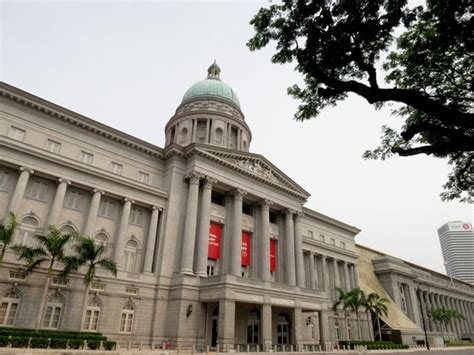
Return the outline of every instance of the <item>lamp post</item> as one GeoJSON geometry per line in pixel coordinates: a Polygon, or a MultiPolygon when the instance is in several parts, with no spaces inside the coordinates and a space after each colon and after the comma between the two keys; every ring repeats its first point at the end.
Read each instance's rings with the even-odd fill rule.
{"type": "Polygon", "coordinates": [[[421,295],[422,289],[420,284],[418,284],[418,286],[416,290],[418,297],[418,302],[419,300],[421,314],[422,322],[425,338],[425,343],[428,351],[429,349],[430,351],[430,346],[428,340],[425,318],[424,314],[424,310],[422,306],[421,298],[422,296],[421,295]]]}

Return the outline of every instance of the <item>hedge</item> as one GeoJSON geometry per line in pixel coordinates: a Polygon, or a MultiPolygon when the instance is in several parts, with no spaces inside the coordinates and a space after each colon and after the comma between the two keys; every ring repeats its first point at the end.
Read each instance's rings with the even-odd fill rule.
{"type": "Polygon", "coordinates": [[[474,342],[464,341],[451,342],[453,341],[449,342],[445,342],[445,345],[449,347],[455,347],[470,346],[474,346],[474,342]]]}
{"type": "Polygon", "coordinates": [[[100,333],[75,332],[71,331],[65,331],[43,330],[26,329],[18,328],[0,328],[0,336],[29,337],[54,339],[53,338],[71,339],[92,340],[104,341],[108,339],[100,333]]]}
{"type": "Polygon", "coordinates": [[[106,350],[114,350],[116,347],[117,342],[115,341],[105,341],[104,340],[103,345],[106,350]]]}
{"type": "Polygon", "coordinates": [[[54,338],[53,337],[50,341],[50,348],[57,349],[66,349],[68,343],[68,339],[54,338]]]}
{"type": "Polygon", "coordinates": [[[409,347],[408,345],[400,344],[398,344],[394,342],[390,342],[372,341],[340,341],[339,343],[340,347],[345,347],[349,349],[353,349],[359,346],[363,346],[367,347],[367,350],[390,349],[408,349],[409,347]]]}
{"type": "Polygon", "coordinates": [[[30,343],[30,347],[33,348],[47,348],[49,344],[49,339],[47,338],[38,338],[34,337],[36,338],[31,338],[30,343]]]}

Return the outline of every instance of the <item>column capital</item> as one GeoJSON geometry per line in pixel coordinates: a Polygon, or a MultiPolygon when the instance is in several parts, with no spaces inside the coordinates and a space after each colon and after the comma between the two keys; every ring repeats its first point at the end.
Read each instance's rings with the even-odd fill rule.
{"type": "Polygon", "coordinates": [[[302,220],[302,218],[304,214],[302,211],[295,211],[295,218],[296,222],[301,222],[302,220]]]}
{"type": "Polygon", "coordinates": [[[152,211],[158,210],[160,212],[164,211],[163,210],[163,208],[155,205],[154,204],[151,208],[152,211]]]}
{"type": "Polygon", "coordinates": [[[63,183],[64,182],[68,185],[72,184],[70,183],[72,182],[68,180],[63,178],[59,178],[57,182],[59,183],[63,183]]]}
{"type": "Polygon", "coordinates": [[[29,173],[30,174],[34,174],[35,171],[32,169],[27,167],[21,166],[19,169],[20,172],[24,172],[24,171],[29,173]]]}
{"type": "Polygon", "coordinates": [[[207,176],[206,175],[203,179],[203,188],[211,190],[214,184],[217,183],[217,179],[207,176]]]}
{"type": "Polygon", "coordinates": [[[190,185],[198,185],[201,178],[203,178],[203,176],[202,174],[195,171],[193,171],[191,172],[185,176],[185,179],[188,180],[190,185]]]}
{"type": "Polygon", "coordinates": [[[243,196],[247,194],[247,191],[244,190],[239,188],[235,188],[237,189],[232,190],[230,194],[234,197],[235,200],[243,200],[243,196]]]}
{"type": "Polygon", "coordinates": [[[129,202],[133,204],[134,202],[135,204],[135,200],[126,197],[125,199],[124,197],[122,201],[125,205],[125,203],[129,202]]]}
{"type": "Polygon", "coordinates": [[[285,210],[285,213],[286,219],[292,219],[295,214],[297,214],[297,211],[293,209],[289,208],[285,210]]]}
{"type": "Polygon", "coordinates": [[[95,188],[91,191],[94,193],[100,193],[98,194],[103,195],[106,193],[102,190],[96,189],[95,188]]]}
{"type": "Polygon", "coordinates": [[[273,203],[271,200],[267,199],[262,199],[258,201],[258,204],[261,206],[262,210],[269,210],[270,206],[274,204],[273,203]]]}

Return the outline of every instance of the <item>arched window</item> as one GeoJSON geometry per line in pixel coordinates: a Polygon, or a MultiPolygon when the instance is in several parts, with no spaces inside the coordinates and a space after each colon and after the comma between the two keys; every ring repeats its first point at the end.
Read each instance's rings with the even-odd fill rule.
{"type": "Polygon", "coordinates": [[[134,240],[129,240],[125,245],[125,264],[124,262],[125,267],[125,271],[130,272],[135,272],[136,265],[137,261],[138,251],[138,243],[134,240]]]}
{"type": "Polygon", "coordinates": [[[247,343],[250,344],[259,344],[260,324],[260,314],[261,313],[256,310],[252,310],[248,312],[247,321],[247,343]]]}
{"type": "Polygon", "coordinates": [[[129,303],[127,303],[122,309],[121,316],[120,327],[119,331],[123,333],[132,333],[133,320],[134,316],[134,306],[129,303]]]}
{"type": "Polygon", "coordinates": [[[336,320],[334,328],[335,330],[335,338],[336,340],[340,340],[341,339],[340,334],[340,328],[338,323],[336,320]]]}
{"type": "Polygon", "coordinates": [[[242,147],[244,151],[247,151],[247,142],[244,140],[242,144],[242,147]]]}
{"type": "Polygon", "coordinates": [[[223,141],[223,130],[221,128],[217,128],[215,131],[215,141],[217,144],[221,144],[223,141]]]}
{"type": "Polygon", "coordinates": [[[56,295],[54,295],[49,298],[47,303],[43,321],[43,328],[56,329],[59,327],[61,313],[63,306],[63,300],[56,295]]]}
{"type": "Polygon", "coordinates": [[[98,329],[99,319],[101,307],[101,303],[98,297],[94,296],[93,297],[89,299],[88,305],[86,310],[86,314],[83,326],[83,329],[89,331],[97,331],[98,329]]]}
{"type": "Polygon", "coordinates": [[[107,245],[108,241],[108,238],[106,234],[101,232],[97,234],[96,234],[94,238],[94,241],[96,245],[107,245]]]}
{"type": "Polygon", "coordinates": [[[32,247],[36,245],[36,241],[34,235],[38,233],[38,229],[39,225],[37,220],[32,217],[26,217],[21,220],[19,229],[19,233],[18,235],[20,244],[32,247]]]}
{"type": "Polygon", "coordinates": [[[5,295],[2,300],[0,308],[0,326],[14,326],[16,316],[20,301],[20,299],[16,292],[12,291],[8,291],[5,295]]]}
{"type": "Polygon", "coordinates": [[[181,129],[179,137],[179,143],[181,144],[185,144],[187,140],[188,133],[188,129],[185,127],[181,129]]]}
{"type": "Polygon", "coordinates": [[[289,330],[290,328],[289,319],[288,315],[284,313],[280,313],[278,316],[277,323],[277,343],[280,344],[289,344],[290,340],[290,334],[289,330]]]}

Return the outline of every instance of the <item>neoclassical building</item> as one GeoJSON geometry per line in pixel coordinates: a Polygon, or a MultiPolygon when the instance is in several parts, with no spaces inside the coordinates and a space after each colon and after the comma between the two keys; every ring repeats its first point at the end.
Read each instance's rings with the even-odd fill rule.
{"type": "MultiPolygon", "coordinates": [[[[130,341],[148,346],[160,346],[165,342],[172,346],[230,349],[311,348],[341,339],[371,339],[366,317],[362,317],[359,336],[355,315],[331,311],[339,289],[348,290],[359,286],[358,257],[354,239],[360,230],[303,206],[310,194],[264,157],[249,151],[252,135],[235,92],[221,80],[219,67],[215,63],[208,68],[208,77],[189,88],[165,128],[166,142],[163,149],[4,83],[0,87],[0,219],[7,221],[8,210],[15,213],[19,223],[14,242],[34,245],[33,234],[47,232],[48,225],[55,225],[65,233],[78,232],[108,246],[109,257],[118,264],[117,278],[101,272],[93,283],[87,304],[81,307],[84,296],[83,271],[72,274],[65,280],[55,276],[46,295],[44,307],[40,307],[47,270],[40,269],[28,274],[12,254],[8,253],[0,270],[0,326],[99,331],[125,345],[130,341]]],[[[465,300],[472,317],[473,292],[471,287],[465,300]]]]}

